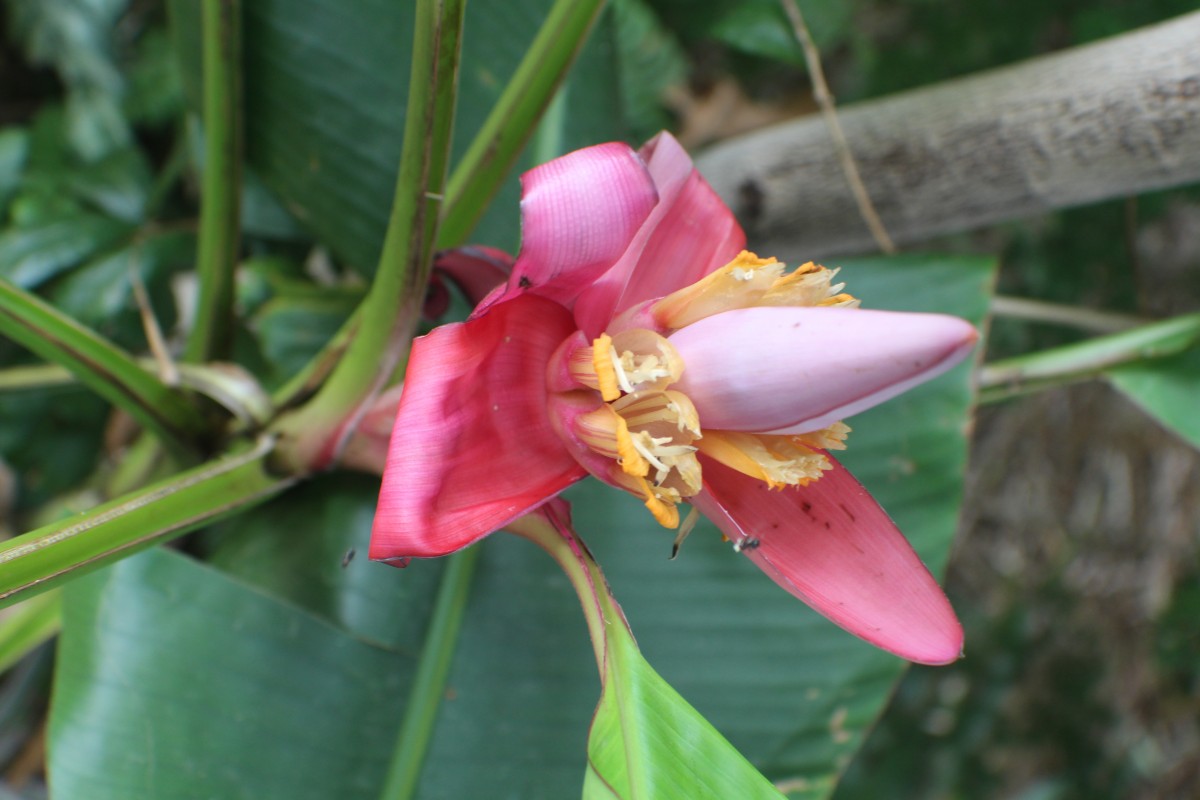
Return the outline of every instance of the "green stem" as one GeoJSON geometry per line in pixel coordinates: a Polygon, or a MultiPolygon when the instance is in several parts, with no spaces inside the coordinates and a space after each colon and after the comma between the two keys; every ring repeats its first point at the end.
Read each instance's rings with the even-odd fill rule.
{"type": "Polygon", "coordinates": [[[239,205],[241,182],[240,92],[239,87],[240,45],[239,40],[240,0],[207,0],[202,4],[203,20],[204,131],[205,157],[202,184],[200,227],[197,263],[200,285],[195,325],[190,333],[184,358],[195,363],[226,357],[231,349],[233,330],[234,277],[239,245],[239,205]]]}
{"type": "Polygon", "coordinates": [[[286,440],[286,457],[295,469],[322,469],[335,461],[371,400],[384,385],[407,346],[418,319],[430,271],[450,147],[465,0],[418,0],[405,132],[392,211],[380,261],[371,289],[363,304],[358,330],[343,356],[312,402],[280,422],[279,428],[286,440]]]}
{"type": "Polygon", "coordinates": [[[991,299],[990,310],[994,316],[1067,326],[1099,333],[1112,333],[1130,329],[1145,324],[1150,320],[1131,315],[1052,303],[1024,298],[997,295],[991,299]]]}
{"type": "Polygon", "coordinates": [[[507,175],[578,54],[604,4],[604,0],[557,0],[514,74],[447,184],[438,249],[462,246],[507,175]]]}
{"type": "Polygon", "coordinates": [[[476,546],[450,556],[441,580],[429,628],[408,700],[381,800],[407,800],[414,796],[438,712],[443,700],[448,676],[469,597],[473,577],[481,548],[476,546]]]}
{"type": "Polygon", "coordinates": [[[1176,354],[1196,344],[1200,339],[1200,314],[1189,314],[1066,346],[998,361],[984,366],[979,376],[980,402],[989,403],[1091,378],[1112,367],[1176,354]]]}
{"type": "Polygon", "coordinates": [[[557,503],[551,502],[535,512],[526,515],[508,524],[506,530],[528,539],[544,549],[559,565],[566,575],[581,603],[598,667],[603,680],[605,673],[609,639],[608,628],[613,623],[625,625],[624,616],[615,606],[609,593],[606,580],[584,543],[572,529],[565,508],[557,503]]]}
{"type": "Polygon", "coordinates": [[[265,437],[249,450],[218,459],[68,519],[25,534],[0,544],[0,606],[6,606],[44,591],[67,580],[268,499],[295,482],[294,477],[271,474],[266,463],[273,450],[273,441],[265,437]]]}
{"type": "Polygon", "coordinates": [[[358,328],[362,316],[363,306],[359,305],[351,316],[323,347],[320,352],[307,363],[283,385],[271,394],[272,406],[279,412],[287,411],[301,404],[314,395],[342,357],[358,328]]]}
{"type": "Polygon", "coordinates": [[[54,388],[75,384],[77,379],[68,369],[56,364],[40,364],[27,366],[12,367],[0,370],[0,392],[54,388]]]}
{"type": "Polygon", "coordinates": [[[185,452],[205,429],[201,416],[184,395],[141,367],[132,356],[35,296],[4,281],[0,281],[0,332],[42,357],[70,370],[81,382],[126,412],[177,452],[185,452]]]}

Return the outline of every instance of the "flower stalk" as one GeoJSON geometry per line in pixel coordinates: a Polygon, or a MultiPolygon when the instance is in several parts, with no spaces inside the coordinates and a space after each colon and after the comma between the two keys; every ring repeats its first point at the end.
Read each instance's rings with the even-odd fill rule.
{"type": "Polygon", "coordinates": [[[617,607],[609,592],[606,580],[584,543],[573,530],[567,517],[566,504],[558,500],[545,506],[538,512],[526,515],[508,524],[505,529],[527,539],[540,547],[555,560],[569,580],[581,604],[598,668],[602,677],[605,673],[605,661],[609,634],[608,627],[613,624],[626,625],[623,614],[617,607]]]}

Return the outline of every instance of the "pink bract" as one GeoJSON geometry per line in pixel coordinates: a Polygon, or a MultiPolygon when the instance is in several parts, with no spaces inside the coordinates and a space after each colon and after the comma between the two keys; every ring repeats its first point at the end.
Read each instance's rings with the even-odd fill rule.
{"type": "MultiPolygon", "coordinates": [[[[588,444],[579,422],[604,405],[594,385],[584,386],[565,365],[603,334],[647,328],[676,349],[686,368],[670,387],[689,397],[710,436],[820,435],[828,426],[946,370],[967,355],[976,340],[972,326],[952,317],[817,306],[733,308],[673,327],[655,302],[700,281],[740,256],[746,240],[740,227],[670,134],[661,134],[638,151],[616,143],[579,150],[523,175],[523,245],[507,281],[486,296],[466,322],[441,326],[414,343],[388,455],[372,537],[371,558],[403,564],[410,557],[437,557],[465,547],[542,504],[590,473],[617,487],[636,492],[629,462],[607,457],[588,444]]],[[[940,588],[889,517],[856,481],[810,438],[807,452],[825,471],[777,489],[700,451],[694,457],[703,482],[686,498],[779,585],[852,633],[904,658],[925,663],[947,663],[960,655],[963,631],[940,588]]],[[[663,396],[655,383],[621,390],[628,401],[663,396]]]]}

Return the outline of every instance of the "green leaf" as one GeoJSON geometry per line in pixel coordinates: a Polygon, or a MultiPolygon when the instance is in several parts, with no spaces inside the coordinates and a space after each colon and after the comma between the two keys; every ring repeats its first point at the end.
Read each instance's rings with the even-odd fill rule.
{"type": "Polygon", "coordinates": [[[174,123],[184,109],[184,99],[178,60],[165,29],[153,28],[142,33],[134,44],[133,60],[127,69],[128,90],[123,99],[123,109],[130,122],[135,124],[164,125],[174,123]]]}
{"type": "Polygon", "coordinates": [[[132,244],[87,263],[63,277],[50,290],[49,295],[54,304],[72,315],[77,321],[90,326],[132,348],[145,349],[145,333],[132,294],[132,275],[139,274],[148,291],[159,325],[168,331],[175,322],[173,299],[170,294],[169,277],[193,262],[195,248],[195,236],[186,232],[151,234],[132,244]]]}
{"type": "Polygon", "coordinates": [[[86,204],[117,220],[135,224],[143,221],[153,182],[150,168],[143,153],[136,149],[124,149],[72,171],[68,182],[75,195],[86,204]]]}
{"type": "Polygon", "coordinates": [[[78,486],[93,470],[102,445],[104,422],[111,412],[108,404],[79,385],[38,391],[0,392],[0,455],[20,476],[19,502],[23,508],[40,506],[78,486]]]}
{"type": "Polygon", "coordinates": [[[417,562],[404,571],[371,562],[367,556],[370,528],[379,487],[379,478],[344,474],[321,477],[275,500],[214,527],[205,537],[205,550],[211,564],[244,581],[322,617],[361,638],[416,653],[420,647],[420,623],[430,612],[442,561],[417,562]]]}
{"type": "Polygon", "coordinates": [[[688,64],[685,52],[671,32],[665,28],[643,0],[617,0],[613,6],[619,64],[618,74],[624,111],[635,139],[649,139],[660,130],[669,127],[671,121],[662,102],[668,88],[682,83],[687,79],[688,64]]]}
{"type": "MultiPolygon", "coordinates": [[[[701,43],[714,38],[735,49],[757,57],[783,61],[800,66],[804,66],[804,55],[779,0],[714,0],[701,4],[685,0],[650,0],[652,4],[675,31],[689,43],[701,43]]],[[[822,47],[835,44],[849,33],[854,5],[836,0],[796,0],[815,42],[822,47]]]]}
{"type": "Polygon", "coordinates": [[[22,43],[31,63],[53,66],[67,89],[66,110],[67,132],[73,148],[87,161],[95,160],[126,145],[132,136],[120,109],[120,94],[123,89],[123,79],[112,54],[116,19],[125,11],[127,0],[17,0],[11,4],[10,18],[15,38],[22,43]]]}
{"type": "Polygon", "coordinates": [[[10,127],[0,130],[0,213],[5,212],[9,201],[19,184],[28,157],[29,145],[29,133],[23,129],[10,127]]]}
{"type": "Polygon", "coordinates": [[[274,386],[293,375],[318,353],[349,317],[362,298],[363,290],[349,287],[319,287],[295,281],[276,281],[279,293],[259,308],[249,324],[272,371],[270,375],[264,376],[267,385],[274,386]]]}
{"type": "MultiPolygon", "coordinates": [[[[798,65],[804,64],[804,54],[793,29],[777,0],[756,0],[750,3],[741,3],[715,27],[713,33],[731,46],[753,55],[790,61],[798,65]]],[[[797,0],[815,44],[820,47],[836,43],[850,32],[853,9],[851,5],[837,0],[797,0]]]]}
{"type": "Polygon", "coordinates": [[[25,289],[35,288],[51,278],[112,246],[132,232],[130,225],[96,214],[81,213],[52,219],[26,227],[10,228],[0,234],[0,276],[25,289]]]}
{"type": "Polygon", "coordinates": [[[155,549],[71,584],[64,592],[64,626],[55,678],[55,698],[49,726],[49,775],[57,796],[93,800],[214,798],[374,800],[382,780],[413,658],[366,643],[294,606],[279,601],[176,553],[155,549]]]}
{"type": "Polygon", "coordinates": [[[780,798],[779,792],[740,755],[713,727],[653,670],[638,651],[628,628],[618,622],[610,627],[603,690],[590,733],[584,798],[687,798],[693,800],[736,798],[780,798]]]}
{"type": "Polygon", "coordinates": [[[1195,348],[1175,356],[1138,362],[1109,370],[1106,374],[1111,383],[1128,396],[1146,412],[1194,446],[1200,446],[1200,350],[1195,348]]]}

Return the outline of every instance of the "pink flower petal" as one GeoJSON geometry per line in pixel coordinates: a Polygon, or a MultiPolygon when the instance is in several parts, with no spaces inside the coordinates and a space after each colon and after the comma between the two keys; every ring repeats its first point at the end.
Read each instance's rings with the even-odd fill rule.
{"type": "Polygon", "coordinates": [[[745,245],[745,235],[730,211],[694,167],[688,154],[670,134],[663,132],[640,150],[660,195],[660,201],[617,264],[582,293],[576,307],[576,320],[590,339],[601,333],[611,317],[640,302],[664,296],[696,281],[731,260],[745,245]]]}
{"type": "Polygon", "coordinates": [[[705,491],[692,500],[731,540],[742,543],[741,552],[767,573],[776,583],[848,631],[885,650],[917,663],[944,664],[961,657],[963,631],[945,595],[893,522],[845,468],[834,462],[834,468],[809,486],[772,490],[761,482],[704,458],[705,491]]]}
{"type": "Polygon", "coordinates": [[[949,369],[972,350],[978,334],[968,322],[948,315],[892,312],[848,308],[762,307],[723,312],[686,327],[669,337],[687,365],[681,379],[674,387],[690,396],[705,428],[740,431],[794,433],[816,430],[885,401],[949,369]]]}
{"type": "Polygon", "coordinates": [[[528,291],[570,306],[578,294],[617,262],[658,201],[658,193],[644,162],[629,146],[620,143],[608,143],[579,150],[532,169],[522,176],[522,248],[506,287],[487,296],[476,313],[505,298],[528,291]]]}
{"type": "Polygon", "coordinates": [[[587,474],[572,458],[553,429],[546,406],[545,369],[554,348],[575,329],[569,312],[556,303],[531,295],[518,296],[465,323],[442,326],[414,343],[391,442],[372,534],[370,554],[373,559],[401,561],[408,557],[434,557],[453,552],[475,541],[548,499],[587,474]]]}

